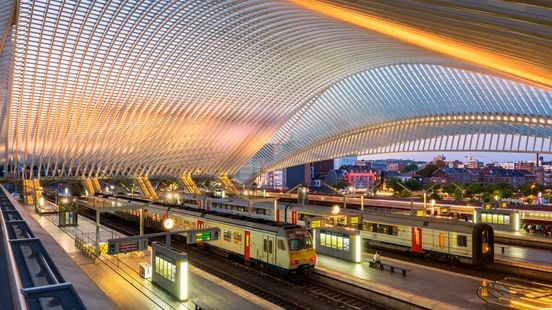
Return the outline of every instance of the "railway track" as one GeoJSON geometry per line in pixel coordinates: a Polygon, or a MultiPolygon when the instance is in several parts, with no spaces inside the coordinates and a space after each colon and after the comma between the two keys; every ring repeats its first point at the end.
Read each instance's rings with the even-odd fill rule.
{"type": "MultiPolygon", "coordinates": [[[[339,288],[311,279],[296,283],[285,281],[278,277],[220,256],[194,246],[185,245],[173,239],[172,246],[187,253],[191,265],[209,273],[285,309],[386,309],[368,300],[352,294],[339,288]]],[[[102,216],[101,224],[121,233],[131,235],[138,233],[138,227],[112,216],[102,216]]],[[[81,212],[83,216],[95,220],[95,215],[90,212],[81,212]]]]}

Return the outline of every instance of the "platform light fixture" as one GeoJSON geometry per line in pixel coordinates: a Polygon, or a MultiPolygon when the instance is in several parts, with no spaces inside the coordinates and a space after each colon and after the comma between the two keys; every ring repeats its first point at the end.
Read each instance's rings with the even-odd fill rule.
{"type": "Polygon", "coordinates": [[[169,218],[165,219],[163,223],[163,227],[167,230],[169,230],[173,228],[174,226],[174,220],[172,218],[169,218]]]}

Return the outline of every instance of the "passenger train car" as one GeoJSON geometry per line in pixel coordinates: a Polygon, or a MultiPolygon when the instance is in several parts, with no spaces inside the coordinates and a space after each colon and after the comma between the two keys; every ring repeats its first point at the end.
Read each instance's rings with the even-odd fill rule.
{"type": "Polygon", "coordinates": [[[361,230],[361,236],[366,244],[372,247],[385,248],[404,251],[422,255],[426,258],[466,263],[476,266],[480,266],[492,263],[494,259],[494,233],[492,227],[486,224],[476,224],[448,219],[440,219],[399,215],[364,214],[361,230]]]}
{"type": "Polygon", "coordinates": [[[346,227],[360,230],[360,234],[365,246],[398,250],[412,253],[433,259],[467,263],[476,266],[480,266],[492,263],[494,259],[494,231],[490,225],[479,223],[473,223],[446,218],[418,217],[397,213],[366,211],[351,209],[341,209],[338,214],[333,214],[330,207],[312,205],[290,204],[278,204],[274,208],[274,203],[260,202],[249,206],[246,200],[238,198],[222,198],[202,197],[195,201],[188,201],[191,205],[200,208],[238,215],[277,221],[300,225],[309,229],[313,219],[323,217],[325,221],[324,225],[346,227]]]}
{"type": "MultiPolygon", "coordinates": [[[[172,208],[168,212],[166,207],[150,205],[144,212],[145,226],[160,230],[163,221],[168,217],[172,218],[174,222],[174,229],[195,229],[213,227],[221,228],[218,240],[206,242],[206,246],[216,249],[219,254],[238,259],[249,265],[254,265],[262,269],[272,270],[286,278],[293,281],[307,278],[314,268],[316,261],[316,256],[311,235],[307,230],[300,226],[241,217],[201,210],[179,209],[172,208]]],[[[116,211],[115,215],[129,220],[138,221],[138,211],[133,211],[116,211]]]]}

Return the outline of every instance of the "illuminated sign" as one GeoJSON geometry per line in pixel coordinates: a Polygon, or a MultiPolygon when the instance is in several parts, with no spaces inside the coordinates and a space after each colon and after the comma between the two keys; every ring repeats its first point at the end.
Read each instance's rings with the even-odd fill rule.
{"type": "Polygon", "coordinates": [[[311,228],[317,228],[321,227],[321,221],[319,220],[313,220],[311,223],[311,228]]]}
{"type": "Polygon", "coordinates": [[[146,250],[148,246],[147,240],[124,241],[112,241],[108,240],[108,254],[111,255],[118,254],[127,253],[146,250]]]}
{"type": "Polygon", "coordinates": [[[211,232],[209,231],[205,232],[200,232],[196,233],[196,241],[210,241],[211,239],[211,232]]]}

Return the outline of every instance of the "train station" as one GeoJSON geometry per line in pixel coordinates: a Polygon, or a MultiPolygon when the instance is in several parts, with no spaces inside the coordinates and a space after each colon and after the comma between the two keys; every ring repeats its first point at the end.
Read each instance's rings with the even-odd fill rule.
{"type": "Polygon", "coordinates": [[[543,159],[552,154],[552,6],[546,1],[459,0],[427,1],[274,0],[89,2],[0,0],[0,138],[0,278],[0,309],[488,309],[552,309],[552,164],[543,159]],[[431,153],[466,153],[464,168],[440,155],[431,162],[355,162],[361,157],[431,153]],[[484,167],[472,158],[472,153],[487,153],[491,164],[484,167]],[[336,164],[338,159],[355,159],[349,171],[336,164]],[[492,154],[505,154],[516,162],[498,163],[492,154]],[[526,163],[518,159],[528,155],[535,159],[526,163]]]}

